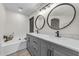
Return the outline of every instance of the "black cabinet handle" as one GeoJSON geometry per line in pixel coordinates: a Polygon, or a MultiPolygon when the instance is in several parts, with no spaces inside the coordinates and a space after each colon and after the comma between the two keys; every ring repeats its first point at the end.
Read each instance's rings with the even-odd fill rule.
{"type": "Polygon", "coordinates": [[[51,52],[49,48],[47,51],[47,56],[50,56],[51,52]]]}
{"type": "Polygon", "coordinates": [[[33,42],[36,44],[38,43],[34,40],[33,42]]]}
{"type": "Polygon", "coordinates": [[[38,49],[37,48],[33,46],[34,49],[37,53],[38,49]]]}
{"type": "Polygon", "coordinates": [[[48,49],[47,52],[47,56],[54,56],[54,49],[48,49]]]}

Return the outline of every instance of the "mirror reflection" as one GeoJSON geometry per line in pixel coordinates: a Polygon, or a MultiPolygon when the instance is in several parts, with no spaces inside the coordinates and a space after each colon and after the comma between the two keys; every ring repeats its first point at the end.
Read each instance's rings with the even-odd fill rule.
{"type": "Polygon", "coordinates": [[[70,24],[73,20],[75,17],[75,13],[76,15],[75,11],[76,13],[74,6],[69,4],[62,4],[58,6],[51,10],[48,16],[48,21],[47,21],[49,26],[53,29],[60,30],[58,29],[62,29],[67,26],[70,25],[70,24]]]}
{"type": "Polygon", "coordinates": [[[38,30],[40,30],[44,27],[45,23],[45,20],[43,16],[41,15],[37,16],[37,17],[35,21],[35,25],[38,30]]]}
{"type": "Polygon", "coordinates": [[[51,19],[50,23],[51,21],[51,27],[54,29],[59,29],[59,19],[58,18],[55,18],[51,19]]]}

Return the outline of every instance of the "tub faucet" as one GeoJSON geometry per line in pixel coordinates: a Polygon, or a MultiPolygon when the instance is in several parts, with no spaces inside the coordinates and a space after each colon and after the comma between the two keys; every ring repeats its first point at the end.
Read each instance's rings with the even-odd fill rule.
{"type": "Polygon", "coordinates": [[[60,37],[59,32],[58,30],[56,33],[56,37],[60,37]]]}

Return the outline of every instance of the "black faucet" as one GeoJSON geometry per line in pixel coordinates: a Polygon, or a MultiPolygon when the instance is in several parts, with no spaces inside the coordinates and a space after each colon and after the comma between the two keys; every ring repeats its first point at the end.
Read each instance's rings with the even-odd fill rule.
{"type": "Polygon", "coordinates": [[[56,33],[56,37],[60,37],[59,32],[58,30],[56,33]]]}

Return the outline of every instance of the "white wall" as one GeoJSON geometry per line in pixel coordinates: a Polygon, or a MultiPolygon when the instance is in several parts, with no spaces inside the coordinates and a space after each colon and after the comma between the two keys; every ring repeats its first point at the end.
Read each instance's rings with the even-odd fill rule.
{"type": "Polygon", "coordinates": [[[14,35],[17,36],[21,36],[26,35],[26,32],[27,34],[29,30],[29,26],[28,17],[25,16],[19,13],[14,12],[10,11],[5,10],[7,11],[6,12],[7,16],[6,14],[7,18],[5,27],[5,31],[6,33],[4,34],[12,34],[10,33],[14,32],[14,35]]]}
{"type": "Polygon", "coordinates": [[[29,30],[29,22],[28,17],[25,16],[20,13],[13,12],[11,11],[5,10],[4,6],[1,4],[0,5],[0,41],[3,41],[3,35],[8,35],[14,32],[14,35],[17,36],[21,36],[26,35],[27,32],[28,34],[29,30]]]}
{"type": "Polygon", "coordinates": [[[0,4],[0,42],[2,40],[4,33],[4,29],[6,17],[6,13],[4,8],[2,4],[0,4]]]}
{"type": "MultiPolygon", "coordinates": [[[[76,17],[72,24],[64,29],[60,30],[60,32],[61,36],[74,38],[77,39],[79,39],[79,4],[77,3],[78,4],[73,4],[75,7],[77,12],[76,17]]],[[[44,16],[46,21],[47,21],[47,20],[47,16],[51,9],[57,5],[59,4],[54,4],[49,8],[48,8],[45,10],[39,11],[39,12],[35,14],[30,16],[31,18],[31,16],[35,16],[35,20],[37,16],[38,15],[43,15],[44,16]]],[[[38,32],[45,34],[54,35],[52,34],[57,35],[55,34],[56,30],[50,29],[47,24],[47,22],[46,23],[43,29],[38,32]]],[[[33,29],[36,30],[36,29],[37,28],[33,29]]],[[[61,9],[60,11],[62,11],[61,9]]]]}

